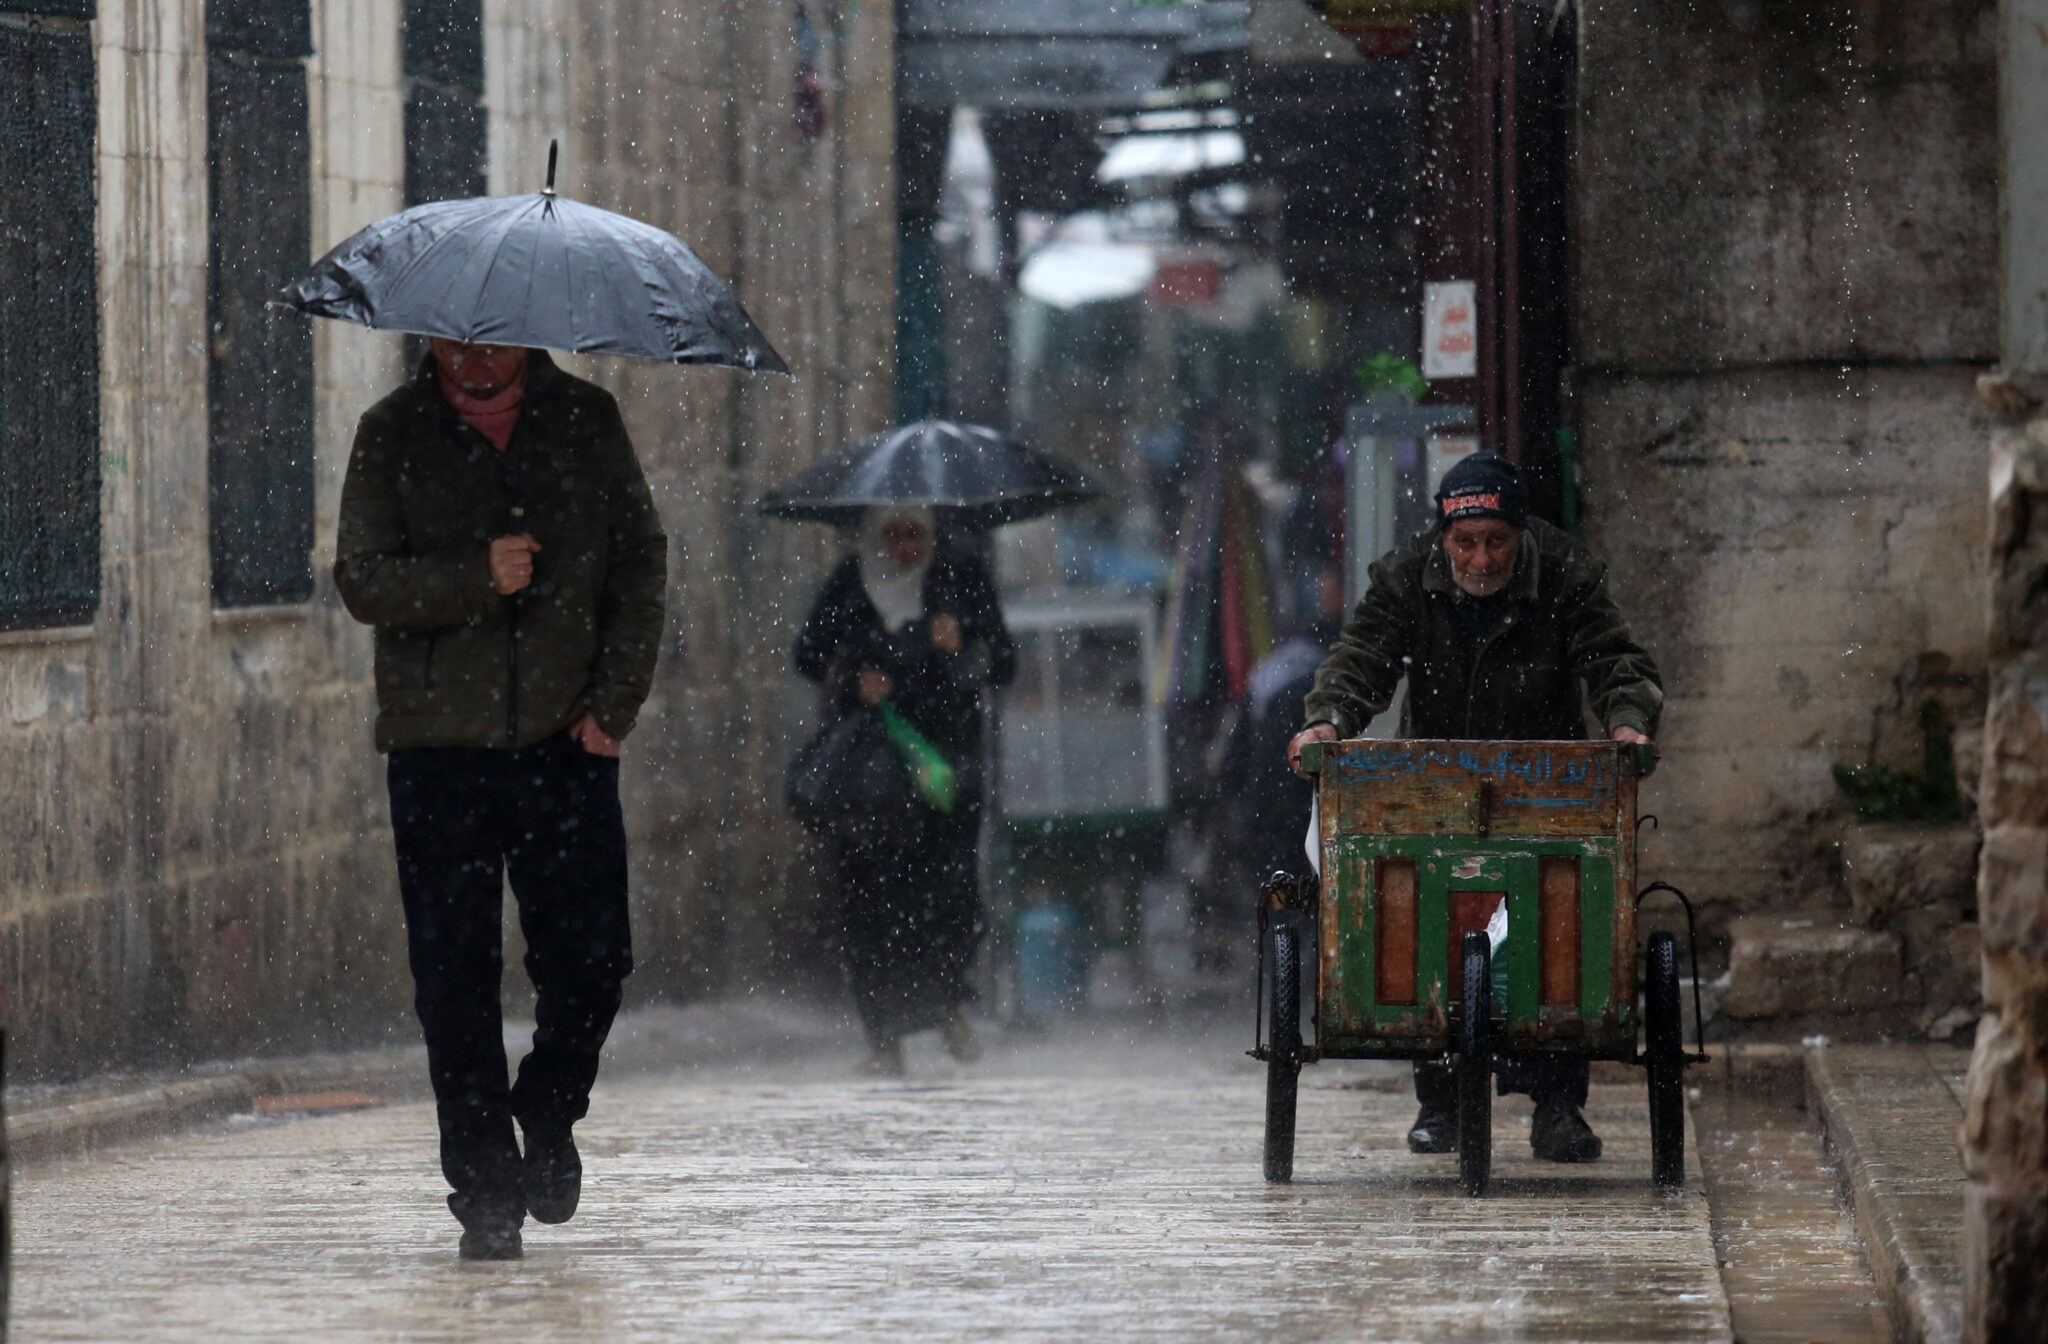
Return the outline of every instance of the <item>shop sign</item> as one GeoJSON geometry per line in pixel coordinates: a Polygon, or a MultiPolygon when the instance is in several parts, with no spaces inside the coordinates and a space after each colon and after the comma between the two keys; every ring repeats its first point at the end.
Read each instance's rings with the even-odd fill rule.
{"type": "Polygon", "coordinates": [[[1324,18],[1334,26],[1349,24],[1386,24],[1410,20],[1421,15],[1468,11],[1472,6],[1472,0],[1324,0],[1324,18]]]}
{"type": "Polygon", "coordinates": [[[1152,280],[1148,299],[1154,304],[1166,307],[1199,305],[1215,302],[1221,294],[1223,285],[1222,267],[1214,260],[1162,260],[1152,280]]]}
{"type": "Polygon", "coordinates": [[[1393,59],[1408,55],[1415,47],[1414,19],[1425,14],[1462,12],[1471,8],[1471,0],[1324,0],[1319,6],[1329,26],[1352,42],[1358,51],[1367,58],[1393,59]]]}
{"type": "Polygon", "coordinates": [[[1431,381],[1477,377],[1478,343],[1475,282],[1471,281],[1428,282],[1424,288],[1424,342],[1422,364],[1422,375],[1431,381]]]}

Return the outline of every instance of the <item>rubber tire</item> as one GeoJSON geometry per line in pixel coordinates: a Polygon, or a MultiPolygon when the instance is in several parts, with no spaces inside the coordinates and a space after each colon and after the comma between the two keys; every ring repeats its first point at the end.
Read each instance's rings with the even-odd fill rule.
{"type": "Polygon", "coordinates": [[[1455,1068],[1458,1103],[1457,1126],[1460,1183],[1468,1197],[1484,1196],[1490,1178],[1493,1060],[1492,997],[1489,941],[1483,932],[1466,933],[1461,949],[1463,1000],[1458,1032],[1458,1056],[1455,1068]]]}
{"type": "Polygon", "coordinates": [[[1674,935],[1661,931],[1652,933],[1648,941],[1644,984],[1646,1045],[1645,1055],[1651,1135],[1653,1183],[1662,1188],[1677,1188],[1685,1183],[1683,1077],[1685,1064],[1676,947],[1674,935]]]}
{"type": "Polygon", "coordinates": [[[1269,1047],[1264,1154],[1264,1176],[1268,1183],[1291,1183],[1293,1168],[1299,1074],[1302,1060],[1302,1043],[1300,1035],[1300,974],[1299,937],[1296,928],[1280,923],[1271,930],[1271,986],[1269,1047]]]}

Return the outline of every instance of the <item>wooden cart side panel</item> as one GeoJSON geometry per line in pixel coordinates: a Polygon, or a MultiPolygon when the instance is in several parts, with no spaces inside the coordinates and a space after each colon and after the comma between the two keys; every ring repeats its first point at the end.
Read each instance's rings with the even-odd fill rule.
{"type": "Polygon", "coordinates": [[[1512,1020],[1535,1020],[1538,1014],[1539,924],[1537,916],[1540,857],[1535,853],[1518,853],[1505,856],[1508,901],[1507,976],[1507,1012],[1512,1020]]]}
{"type": "Polygon", "coordinates": [[[1580,1018],[1588,1021],[1597,1020],[1608,1012],[1614,981],[1614,862],[1607,856],[1588,856],[1580,865],[1580,913],[1581,949],[1580,1018]]]}
{"type": "Polygon", "coordinates": [[[1318,1013],[1319,1032],[1337,1024],[1371,1023],[1375,1008],[1376,925],[1371,913],[1376,899],[1374,857],[1362,847],[1331,845],[1325,851],[1325,873],[1340,873],[1339,881],[1322,883],[1320,928],[1321,960],[1318,1013]]]}
{"type": "Polygon", "coordinates": [[[1469,743],[1432,741],[1352,741],[1333,745],[1322,758],[1318,794],[1325,879],[1321,893],[1318,1043],[1335,1057],[1349,1050],[1433,1050],[1447,1047],[1453,893],[1504,890],[1509,902],[1505,1011],[1509,1045],[1629,1057],[1635,1042],[1637,978],[1634,913],[1636,773],[1623,749],[1610,742],[1469,743]],[[1542,1006],[1541,861],[1569,856],[1579,873],[1579,994],[1573,1007],[1542,1006]],[[1416,864],[1415,980],[1411,1003],[1380,1003],[1376,920],[1380,859],[1409,858],[1416,864]]]}
{"type": "Polygon", "coordinates": [[[1338,881],[1322,884],[1319,1038],[1323,1047],[1340,1054],[1348,1045],[1440,1049],[1447,1046],[1453,911],[1460,895],[1506,891],[1509,904],[1506,1011],[1512,1045],[1544,1044],[1593,1053],[1626,1055],[1634,1043],[1633,943],[1614,944],[1630,927],[1616,878],[1627,857],[1611,838],[1527,840],[1473,836],[1350,837],[1334,845],[1338,881]],[[1568,1017],[1540,1005],[1540,870],[1544,857],[1572,857],[1580,873],[1580,995],[1568,1017]],[[1380,859],[1414,859],[1417,870],[1416,978],[1413,1003],[1380,1003],[1376,908],[1380,859]],[[1625,996],[1616,996],[1617,966],[1629,972],[1625,996]]]}
{"type": "Polygon", "coordinates": [[[1625,770],[1615,744],[1599,742],[1489,742],[1353,740],[1341,743],[1325,754],[1319,781],[1325,834],[1400,835],[1430,834],[1564,836],[1614,834],[1621,815],[1632,815],[1632,775],[1625,770]],[[1631,806],[1622,808],[1625,791],[1631,806]]]}

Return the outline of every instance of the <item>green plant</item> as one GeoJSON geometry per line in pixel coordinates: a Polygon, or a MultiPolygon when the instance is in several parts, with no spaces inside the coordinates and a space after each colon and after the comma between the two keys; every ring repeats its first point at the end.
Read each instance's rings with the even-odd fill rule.
{"type": "Polygon", "coordinates": [[[1831,768],[1835,781],[1851,799],[1858,824],[1890,822],[1928,823],[1959,820],[1966,814],[1956,779],[1950,723],[1940,700],[1930,697],[1918,705],[1917,716],[1923,735],[1922,769],[1913,772],[1873,762],[1851,766],[1838,763],[1831,768]]]}
{"type": "Polygon", "coordinates": [[[1385,393],[1415,401],[1428,391],[1429,385],[1413,361],[1390,352],[1382,352],[1357,365],[1351,372],[1352,390],[1370,400],[1376,400],[1385,393]]]}

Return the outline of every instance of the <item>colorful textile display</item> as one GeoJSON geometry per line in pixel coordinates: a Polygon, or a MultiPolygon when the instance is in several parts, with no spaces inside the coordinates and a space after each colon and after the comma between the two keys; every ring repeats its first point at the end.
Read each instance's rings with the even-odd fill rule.
{"type": "Polygon", "coordinates": [[[1162,703],[1187,706],[1243,697],[1251,670],[1275,645],[1270,585],[1258,501],[1231,454],[1221,454],[1205,469],[1190,499],[1181,532],[1166,626],[1167,656],[1160,660],[1166,683],[1155,689],[1162,703]]]}

